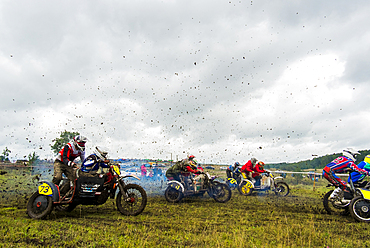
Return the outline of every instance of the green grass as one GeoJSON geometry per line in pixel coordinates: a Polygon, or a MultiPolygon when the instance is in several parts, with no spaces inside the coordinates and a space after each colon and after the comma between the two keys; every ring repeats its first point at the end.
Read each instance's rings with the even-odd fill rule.
{"type": "Polygon", "coordinates": [[[245,198],[234,192],[232,199],[227,203],[221,204],[208,197],[202,198],[187,199],[179,204],[168,204],[163,197],[149,198],[148,204],[142,215],[134,217],[123,216],[116,210],[114,201],[110,201],[101,206],[78,206],[72,213],[63,213],[54,211],[46,220],[33,220],[28,217],[25,208],[9,207],[0,208],[0,247],[127,247],[281,247],[356,247],[370,245],[368,238],[368,225],[354,222],[351,217],[325,215],[321,201],[322,193],[311,189],[293,188],[291,196],[285,197],[277,197],[271,194],[261,196],[253,195],[245,198]]]}
{"type": "Polygon", "coordinates": [[[355,222],[350,216],[332,216],[325,213],[322,204],[323,194],[329,190],[325,181],[319,181],[314,191],[312,181],[303,179],[294,186],[295,179],[286,179],[291,188],[291,194],[287,197],[277,197],[273,194],[255,195],[244,197],[234,190],[231,200],[225,204],[217,203],[209,197],[199,198],[188,198],[178,204],[168,204],[163,196],[149,197],[147,207],[141,215],[134,217],[127,217],[120,214],[115,207],[115,200],[110,200],[102,206],[79,206],[70,213],[58,212],[54,210],[46,220],[38,220],[30,219],[26,213],[26,203],[28,198],[36,188],[37,183],[30,174],[14,171],[0,177],[0,184],[2,192],[2,197],[0,203],[0,247],[361,247],[370,246],[368,230],[368,224],[355,222]],[[15,187],[16,191],[8,191],[15,187]]]}

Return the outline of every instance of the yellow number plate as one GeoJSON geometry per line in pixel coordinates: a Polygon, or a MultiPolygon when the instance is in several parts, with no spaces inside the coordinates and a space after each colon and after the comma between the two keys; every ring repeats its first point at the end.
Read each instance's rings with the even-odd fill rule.
{"type": "Polygon", "coordinates": [[[231,184],[235,184],[238,182],[236,180],[232,178],[228,178],[228,180],[229,180],[231,184]]]}
{"type": "Polygon", "coordinates": [[[50,186],[48,184],[44,183],[38,187],[39,194],[46,195],[52,195],[52,190],[50,186]]]}
{"type": "Polygon", "coordinates": [[[120,170],[118,166],[114,165],[113,166],[113,170],[117,173],[115,174],[120,175],[120,170]]]}

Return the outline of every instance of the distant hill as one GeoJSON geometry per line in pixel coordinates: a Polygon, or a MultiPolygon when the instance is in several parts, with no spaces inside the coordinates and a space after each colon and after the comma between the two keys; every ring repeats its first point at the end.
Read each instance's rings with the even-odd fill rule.
{"type": "MultiPolygon", "coordinates": [[[[342,153],[334,153],[336,154],[327,155],[320,157],[316,157],[310,160],[308,160],[292,163],[285,163],[266,164],[265,167],[266,169],[273,168],[290,171],[301,171],[307,169],[321,169],[325,167],[325,165],[329,163],[337,157],[342,155],[342,153]]],[[[357,156],[356,165],[364,159],[366,155],[370,154],[370,150],[363,150],[359,151],[361,154],[357,156]]]]}

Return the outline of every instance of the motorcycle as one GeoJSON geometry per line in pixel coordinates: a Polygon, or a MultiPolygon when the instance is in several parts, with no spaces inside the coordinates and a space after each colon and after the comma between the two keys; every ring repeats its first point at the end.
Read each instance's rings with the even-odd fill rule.
{"type": "Polygon", "coordinates": [[[123,215],[132,216],[136,216],[143,212],[147,202],[147,196],[145,190],[140,186],[136,184],[126,184],[123,179],[131,177],[141,180],[135,175],[121,175],[119,167],[114,164],[110,164],[108,173],[104,174],[100,174],[96,177],[80,176],[80,170],[76,169],[76,180],[73,181],[69,190],[64,196],[60,196],[60,190],[58,186],[48,181],[40,181],[41,185],[38,186],[38,189],[30,198],[27,205],[27,212],[30,217],[34,219],[42,219],[51,213],[54,207],[58,210],[63,211],[72,211],[77,205],[100,205],[105,203],[109,197],[113,200],[116,196],[116,204],[118,209],[123,215]],[[115,195],[118,187],[117,196],[115,195]]]}
{"type": "Polygon", "coordinates": [[[180,174],[180,181],[175,180],[171,180],[167,183],[168,185],[165,191],[165,197],[168,202],[172,203],[176,203],[181,201],[184,197],[195,196],[201,196],[207,192],[209,196],[213,198],[216,202],[224,203],[230,200],[231,196],[231,191],[227,184],[216,181],[217,176],[211,176],[208,172],[204,173],[203,171],[203,181],[199,175],[195,177],[192,175],[189,177],[180,174]]]}
{"type": "Polygon", "coordinates": [[[276,177],[275,178],[271,172],[266,172],[268,173],[262,173],[262,177],[261,181],[260,186],[255,186],[256,180],[254,179],[242,179],[240,183],[238,185],[238,189],[240,194],[247,196],[251,195],[253,191],[260,192],[264,192],[273,191],[276,195],[281,196],[287,196],[289,193],[289,187],[285,182],[279,181],[275,181],[284,178],[280,176],[276,177]]]}
{"type": "Polygon", "coordinates": [[[352,199],[352,200],[349,207],[349,211],[351,215],[356,221],[368,223],[370,222],[370,190],[367,188],[359,188],[358,191],[359,195],[352,199]]]}
{"type": "MultiPolygon", "coordinates": [[[[334,198],[330,200],[329,199],[330,196],[334,190],[331,190],[326,193],[323,198],[323,202],[324,208],[328,214],[339,215],[348,215],[350,212],[350,205],[354,198],[360,197],[361,195],[359,188],[368,188],[369,186],[367,181],[362,181],[354,183],[353,183],[350,172],[351,173],[353,171],[348,171],[349,173],[349,177],[350,181],[347,188],[347,191],[344,192],[342,191],[334,198]],[[347,201],[343,201],[343,199],[346,199],[347,201]]],[[[333,184],[329,184],[325,187],[337,187],[333,184]]]]}

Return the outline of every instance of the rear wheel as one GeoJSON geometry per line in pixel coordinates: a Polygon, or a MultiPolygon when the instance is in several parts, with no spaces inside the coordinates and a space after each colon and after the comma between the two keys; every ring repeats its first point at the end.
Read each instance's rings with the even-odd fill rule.
{"type": "Polygon", "coordinates": [[[124,192],[119,191],[117,195],[116,202],[118,210],[124,215],[130,216],[134,216],[138,215],[143,212],[147,203],[147,196],[145,191],[141,186],[134,184],[129,184],[124,187],[124,192]]]}
{"type": "Polygon", "coordinates": [[[279,196],[287,196],[289,193],[289,189],[288,185],[284,182],[279,182],[275,184],[275,194],[279,196]]]}
{"type": "Polygon", "coordinates": [[[334,191],[332,190],[331,190],[325,194],[323,200],[323,204],[325,209],[328,214],[335,215],[348,215],[349,213],[349,202],[348,204],[344,204],[339,201],[335,201],[331,200],[328,199],[331,194],[334,191]]]}
{"type": "Polygon", "coordinates": [[[252,194],[253,190],[253,184],[251,182],[247,181],[242,181],[239,185],[238,189],[240,194],[245,195],[243,196],[248,196],[252,194]]]}
{"type": "Polygon", "coordinates": [[[31,218],[36,219],[42,219],[44,218],[52,212],[53,206],[52,197],[50,196],[42,195],[37,192],[35,192],[30,198],[27,205],[27,213],[31,218]]]}
{"type": "Polygon", "coordinates": [[[365,199],[361,196],[353,199],[349,207],[351,215],[354,219],[360,222],[370,222],[370,201],[365,199]]]}
{"type": "Polygon", "coordinates": [[[213,183],[212,188],[213,194],[212,196],[216,202],[224,203],[230,200],[231,196],[231,190],[229,186],[223,183],[213,183]]]}
{"type": "Polygon", "coordinates": [[[184,195],[183,194],[180,190],[176,190],[176,189],[170,186],[165,190],[165,197],[168,202],[172,203],[176,203],[180,202],[184,195]]]}

